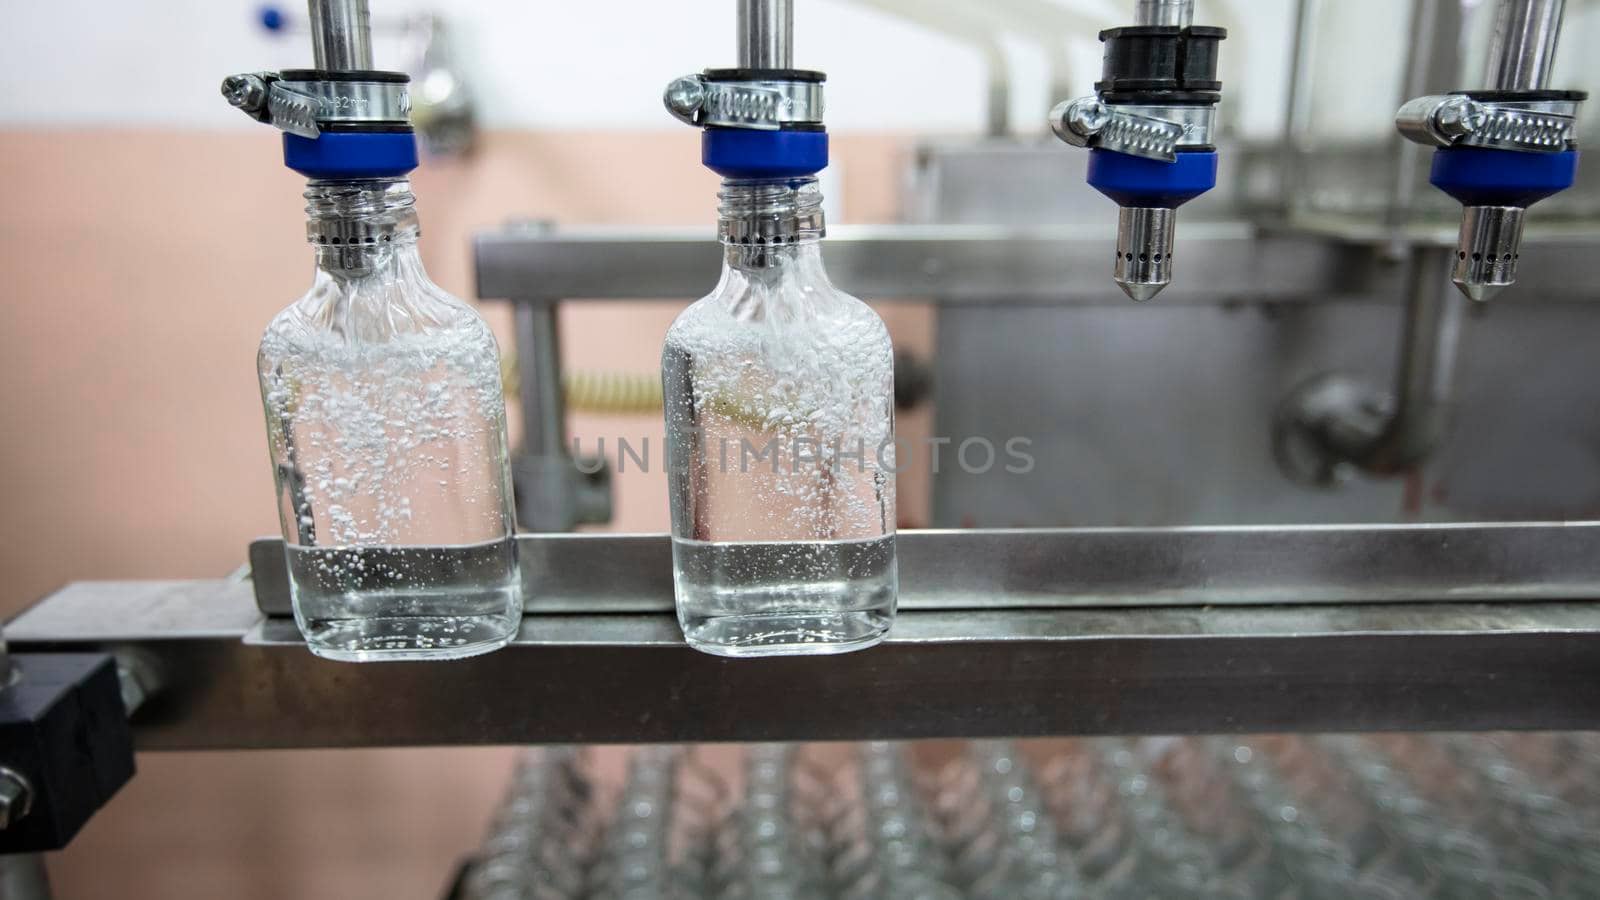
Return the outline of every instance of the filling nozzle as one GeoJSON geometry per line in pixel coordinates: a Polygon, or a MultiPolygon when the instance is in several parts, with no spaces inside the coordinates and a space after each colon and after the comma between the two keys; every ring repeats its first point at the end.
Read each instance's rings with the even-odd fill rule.
{"type": "Polygon", "coordinates": [[[737,68],[711,68],[673,80],[662,97],[667,110],[680,121],[702,130],[702,163],[725,178],[748,180],[799,178],[814,175],[828,165],[828,136],[823,122],[825,74],[793,67],[794,0],[736,0],[737,68]]]}
{"type": "Polygon", "coordinates": [[[1114,280],[1128,296],[1137,301],[1144,301],[1152,298],[1170,284],[1176,213],[1172,208],[1122,207],[1119,211],[1117,242],[1117,257],[1114,270],[1114,280]]]}
{"type": "Polygon", "coordinates": [[[1452,270],[1452,281],[1466,296],[1475,301],[1485,301],[1515,281],[1526,210],[1520,207],[1508,206],[1468,206],[1464,208],[1455,264],[1452,270]]]}
{"type": "Polygon", "coordinates": [[[1120,206],[1114,280],[1130,298],[1141,301],[1154,297],[1170,283],[1177,208],[1216,186],[1217,156],[1212,141],[1216,106],[1222,94],[1216,77],[1218,44],[1227,36],[1224,29],[1192,25],[1193,0],[1137,0],[1134,26],[1106,30],[1099,36],[1105,44],[1103,78],[1095,84],[1097,94],[1058,104],[1051,114],[1051,128],[1062,141],[1091,151],[1087,182],[1120,206]]]}
{"type": "Polygon", "coordinates": [[[246,73],[230,76],[221,84],[224,98],[252,118],[282,130],[285,165],[315,181],[401,177],[417,167],[417,148],[410,117],[409,77],[402,73],[373,70],[371,23],[367,0],[308,0],[314,68],[246,73]]]}
{"type": "Polygon", "coordinates": [[[1586,93],[1548,89],[1565,0],[1499,0],[1483,90],[1417,98],[1400,107],[1395,125],[1406,139],[1436,148],[1430,182],[1462,203],[1463,213],[1451,279],[1472,301],[1485,301],[1515,281],[1526,210],[1536,202],[1569,188],[1575,181],[1578,156],[1572,134],[1577,110],[1586,93]]]}

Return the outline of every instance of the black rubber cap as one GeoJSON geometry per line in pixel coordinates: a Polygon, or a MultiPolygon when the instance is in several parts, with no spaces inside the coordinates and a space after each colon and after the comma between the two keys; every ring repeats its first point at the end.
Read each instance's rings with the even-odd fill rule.
{"type": "Polygon", "coordinates": [[[1216,103],[1220,98],[1221,83],[1217,79],[1219,43],[1226,37],[1225,29],[1209,27],[1133,26],[1106,30],[1100,34],[1104,49],[1102,80],[1096,83],[1096,90],[1106,102],[1161,103],[1181,96],[1185,103],[1216,103]]]}

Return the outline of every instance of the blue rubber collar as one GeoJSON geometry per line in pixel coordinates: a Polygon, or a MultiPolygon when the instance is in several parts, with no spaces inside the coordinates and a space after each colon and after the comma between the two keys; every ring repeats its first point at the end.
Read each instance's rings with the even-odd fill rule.
{"type": "Polygon", "coordinates": [[[750,179],[769,179],[812,176],[828,166],[829,159],[828,135],[825,131],[752,130],[732,128],[706,128],[702,137],[702,161],[705,166],[725,178],[750,179]]]}
{"type": "Polygon", "coordinates": [[[1174,209],[1212,189],[1216,184],[1218,157],[1217,152],[1203,151],[1178,152],[1176,162],[1154,160],[1102,149],[1093,149],[1090,155],[1087,183],[1121,206],[1174,209]]]}
{"type": "Polygon", "coordinates": [[[418,166],[418,154],[415,134],[410,131],[388,132],[324,132],[317,138],[311,139],[285,133],[283,137],[284,160],[287,167],[310,179],[356,179],[397,177],[405,175],[418,166]]]}
{"type": "Polygon", "coordinates": [[[1474,148],[1448,148],[1435,151],[1429,182],[1466,206],[1511,206],[1524,208],[1573,186],[1576,177],[1579,155],[1575,150],[1553,153],[1474,148]]]}

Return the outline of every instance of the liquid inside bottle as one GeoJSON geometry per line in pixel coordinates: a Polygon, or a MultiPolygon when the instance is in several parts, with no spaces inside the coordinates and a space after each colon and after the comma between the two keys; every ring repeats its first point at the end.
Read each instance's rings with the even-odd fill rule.
{"type": "Polygon", "coordinates": [[[813,178],[790,182],[725,182],[722,195],[723,277],[714,293],[685,310],[669,330],[662,359],[678,617],[688,643],[701,650],[728,656],[835,653],[869,646],[880,641],[892,622],[896,599],[892,349],[887,331],[875,311],[829,284],[822,264],[820,199],[813,178]]]}
{"type": "Polygon", "coordinates": [[[499,648],[515,634],[522,615],[498,348],[486,322],[470,307],[431,283],[420,264],[411,196],[405,182],[313,183],[307,195],[319,266],[311,292],[274,318],[261,343],[259,370],[286,544],[295,617],[313,653],[342,660],[461,658],[499,648]]]}

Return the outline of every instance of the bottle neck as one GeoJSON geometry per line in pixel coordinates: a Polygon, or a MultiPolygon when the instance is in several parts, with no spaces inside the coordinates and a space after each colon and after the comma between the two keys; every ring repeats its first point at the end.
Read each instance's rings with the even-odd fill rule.
{"type": "Polygon", "coordinates": [[[365,277],[398,264],[401,260],[415,257],[419,230],[414,198],[407,178],[342,181],[316,180],[309,182],[305,192],[308,242],[315,246],[318,269],[340,279],[365,277]]]}
{"type": "Polygon", "coordinates": [[[825,223],[821,206],[822,198],[816,177],[777,180],[753,180],[725,179],[719,192],[719,238],[724,247],[725,267],[745,271],[784,269],[790,262],[806,257],[820,257],[820,239],[825,235],[825,223]]]}

